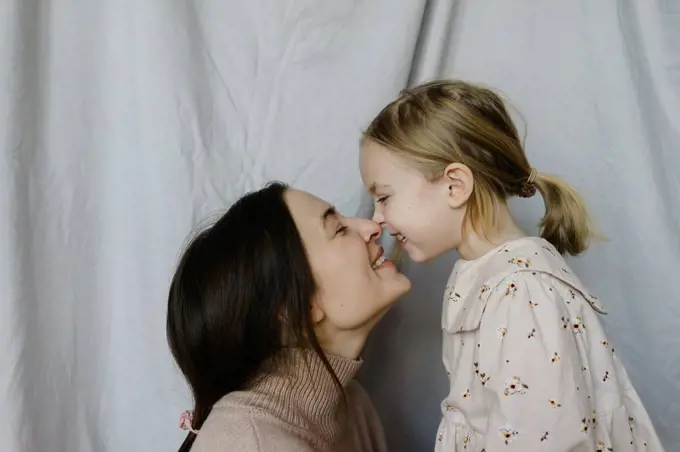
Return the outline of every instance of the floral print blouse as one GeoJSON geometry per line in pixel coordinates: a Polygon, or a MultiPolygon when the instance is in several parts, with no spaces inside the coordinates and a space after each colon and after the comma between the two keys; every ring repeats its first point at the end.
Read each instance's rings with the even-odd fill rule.
{"type": "Polygon", "coordinates": [[[458,261],[449,280],[444,297],[442,324],[444,332],[443,362],[450,379],[450,393],[442,403],[443,417],[437,433],[435,451],[442,452],[548,451],[553,452],[580,451],[636,452],[664,450],[647,413],[602,328],[598,316],[604,312],[597,299],[587,291],[552,245],[540,238],[524,238],[510,242],[474,261],[458,261]]]}

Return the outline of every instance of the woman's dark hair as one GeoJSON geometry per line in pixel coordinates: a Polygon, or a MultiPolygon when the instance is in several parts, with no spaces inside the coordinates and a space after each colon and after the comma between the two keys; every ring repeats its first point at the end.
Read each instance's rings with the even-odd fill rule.
{"type": "MultiPolygon", "coordinates": [[[[172,354],[191,388],[195,404],[192,428],[200,429],[215,403],[228,393],[245,388],[258,377],[265,362],[280,357],[283,348],[293,345],[305,345],[314,349],[340,389],[341,385],[324,354],[315,336],[311,316],[311,303],[317,288],[302,240],[284,198],[288,186],[275,181],[262,189],[243,196],[214,224],[196,235],[184,252],[170,286],[168,302],[167,335],[172,354]]],[[[190,433],[178,451],[188,452],[196,437],[195,433],[190,433]]]]}

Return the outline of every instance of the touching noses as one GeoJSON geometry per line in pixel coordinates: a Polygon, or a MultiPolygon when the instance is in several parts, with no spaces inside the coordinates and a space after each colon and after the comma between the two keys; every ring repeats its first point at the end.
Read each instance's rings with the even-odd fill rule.
{"type": "Polygon", "coordinates": [[[364,238],[367,243],[371,241],[377,241],[381,234],[382,230],[381,225],[374,221],[366,220],[367,225],[366,226],[366,230],[363,234],[364,238]]]}
{"type": "Polygon", "coordinates": [[[382,229],[380,225],[373,220],[357,218],[353,218],[351,219],[346,219],[350,227],[360,234],[366,243],[377,240],[380,237],[382,229]]]}
{"type": "Polygon", "coordinates": [[[382,225],[385,221],[384,216],[380,209],[376,207],[373,214],[372,221],[380,225],[382,225]]]}

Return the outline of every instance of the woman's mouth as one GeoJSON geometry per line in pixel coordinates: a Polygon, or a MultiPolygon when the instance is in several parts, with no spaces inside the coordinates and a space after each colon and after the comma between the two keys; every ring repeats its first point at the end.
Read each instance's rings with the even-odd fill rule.
{"type": "Polygon", "coordinates": [[[376,256],[375,259],[371,265],[371,266],[373,270],[377,270],[394,264],[384,255],[384,248],[380,247],[376,256]]]}
{"type": "Polygon", "coordinates": [[[381,255],[372,265],[373,270],[377,269],[384,264],[387,260],[387,258],[383,255],[381,255]]]}

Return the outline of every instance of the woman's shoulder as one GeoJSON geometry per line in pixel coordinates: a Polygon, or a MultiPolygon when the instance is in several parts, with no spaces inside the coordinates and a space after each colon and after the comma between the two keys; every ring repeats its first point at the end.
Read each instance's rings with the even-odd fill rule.
{"type": "Polygon", "coordinates": [[[305,452],[314,450],[307,438],[303,437],[288,424],[267,411],[243,402],[237,397],[232,397],[228,395],[217,403],[202,426],[193,447],[191,452],[205,452],[217,450],[225,451],[256,452],[267,450],[296,451],[305,452]]]}
{"type": "Polygon", "coordinates": [[[368,394],[359,381],[355,379],[351,379],[345,386],[345,390],[348,400],[352,400],[358,403],[371,403],[370,398],[368,394]]]}
{"type": "MultiPolygon", "coordinates": [[[[237,392],[225,396],[216,404],[201,428],[192,451],[206,452],[215,450],[247,452],[257,452],[268,450],[306,452],[317,451],[321,439],[294,423],[287,422],[279,416],[259,404],[252,403],[253,397],[248,395],[248,391],[237,392]]],[[[359,382],[352,378],[345,386],[346,400],[352,422],[351,437],[367,435],[371,438],[362,438],[361,442],[384,446],[385,442],[380,421],[368,394],[359,382]]],[[[377,450],[385,450],[385,447],[378,447],[377,450]]]]}
{"type": "Polygon", "coordinates": [[[214,406],[209,415],[199,430],[199,433],[192,448],[192,452],[197,452],[216,450],[218,445],[224,450],[235,449],[236,445],[245,451],[257,451],[256,444],[256,440],[255,427],[251,419],[249,409],[243,406],[236,406],[226,403],[223,400],[214,406]],[[251,443],[253,447],[248,448],[247,444],[251,443]]]}
{"type": "Polygon", "coordinates": [[[357,380],[353,379],[346,384],[345,389],[347,404],[350,415],[350,428],[348,432],[348,439],[354,443],[352,450],[356,451],[360,450],[383,451],[387,451],[387,445],[381,421],[369,395],[357,380]]]}
{"type": "Polygon", "coordinates": [[[368,416],[372,420],[373,415],[377,421],[377,415],[372,401],[368,393],[356,379],[351,379],[345,386],[345,392],[347,401],[352,410],[361,412],[368,416]]]}

